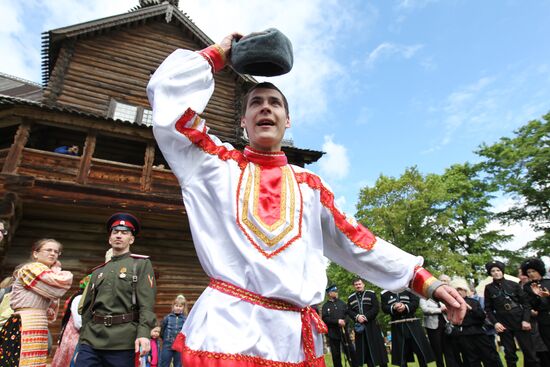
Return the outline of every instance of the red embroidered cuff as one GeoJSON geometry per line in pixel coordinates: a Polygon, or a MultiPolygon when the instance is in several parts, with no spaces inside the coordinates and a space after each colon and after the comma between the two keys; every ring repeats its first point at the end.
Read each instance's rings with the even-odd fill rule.
{"type": "Polygon", "coordinates": [[[226,63],[226,56],[224,51],[219,45],[215,44],[197,52],[207,60],[211,67],[214,73],[215,73],[223,69],[226,63]]]}
{"type": "Polygon", "coordinates": [[[420,266],[416,266],[414,272],[413,277],[410,283],[410,287],[414,292],[427,298],[431,297],[436,287],[436,285],[440,285],[440,282],[428,271],[420,266]]]}

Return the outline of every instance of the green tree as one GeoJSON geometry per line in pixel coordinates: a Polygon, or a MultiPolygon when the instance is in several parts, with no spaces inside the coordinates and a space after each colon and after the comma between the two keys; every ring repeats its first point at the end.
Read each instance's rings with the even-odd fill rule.
{"type": "Polygon", "coordinates": [[[524,247],[525,250],[535,250],[539,256],[547,252],[550,239],[550,113],[543,116],[543,121],[535,120],[529,122],[514,132],[515,136],[511,138],[505,136],[493,145],[482,144],[476,153],[484,158],[483,167],[489,178],[504,194],[515,199],[515,205],[500,214],[500,219],[505,223],[528,221],[533,229],[544,232],[539,238],[524,247]]]}
{"type": "Polygon", "coordinates": [[[498,245],[510,238],[510,236],[502,234],[500,230],[488,230],[488,225],[494,217],[490,200],[494,197],[490,194],[495,191],[494,187],[479,177],[481,166],[466,163],[453,165],[445,171],[441,178],[441,182],[445,192],[439,205],[440,209],[436,210],[437,224],[437,232],[441,241],[453,252],[464,256],[467,263],[470,267],[470,271],[461,275],[471,277],[479,273],[485,272],[484,264],[496,255],[502,255],[498,245]]]}
{"type": "Polygon", "coordinates": [[[378,235],[406,251],[415,254],[423,256],[427,267],[438,270],[451,269],[458,271],[464,270],[461,256],[450,251],[447,245],[441,241],[437,229],[441,227],[437,215],[441,208],[441,204],[445,197],[445,189],[441,177],[433,174],[425,177],[420,174],[416,167],[407,169],[399,178],[388,177],[381,174],[372,188],[363,188],[360,193],[356,216],[358,220],[378,235]]]}

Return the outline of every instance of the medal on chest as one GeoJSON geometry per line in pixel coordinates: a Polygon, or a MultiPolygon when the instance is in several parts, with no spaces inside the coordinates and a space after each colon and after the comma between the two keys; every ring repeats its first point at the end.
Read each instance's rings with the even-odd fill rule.
{"type": "Polygon", "coordinates": [[[127,268],[125,267],[121,267],[119,271],[119,278],[123,279],[126,278],[127,274],[126,275],[127,271],[127,268]]]}

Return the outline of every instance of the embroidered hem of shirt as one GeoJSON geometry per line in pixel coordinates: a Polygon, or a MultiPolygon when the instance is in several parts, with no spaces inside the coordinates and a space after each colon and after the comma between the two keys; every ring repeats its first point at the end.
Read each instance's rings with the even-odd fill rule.
{"type": "Polygon", "coordinates": [[[200,367],[204,366],[215,367],[325,367],[324,356],[317,357],[312,361],[296,362],[298,363],[288,362],[283,362],[270,360],[259,357],[240,354],[234,354],[217,352],[194,350],[188,347],[185,342],[185,335],[179,333],[175,343],[179,343],[176,348],[180,350],[182,365],[189,367],[200,367]]]}

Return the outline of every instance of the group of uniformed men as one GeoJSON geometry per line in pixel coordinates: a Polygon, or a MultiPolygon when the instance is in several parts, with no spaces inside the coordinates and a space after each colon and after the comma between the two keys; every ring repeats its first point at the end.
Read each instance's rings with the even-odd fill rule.
{"type": "MultiPolygon", "coordinates": [[[[385,290],[381,292],[381,309],[391,316],[392,365],[405,366],[417,356],[419,366],[426,366],[428,362],[436,361],[438,367],[468,366],[502,367],[502,363],[496,348],[494,333],[498,334],[503,348],[507,367],[515,367],[518,361],[515,338],[524,354],[524,365],[528,367],[550,366],[550,279],[544,278],[546,271],[544,261],[533,258],[523,261],[520,271],[529,280],[521,284],[504,278],[504,264],[499,261],[492,261],[486,264],[486,271],[494,280],[485,287],[484,298],[474,298],[466,281],[458,278],[451,283],[447,276],[440,277],[441,281],[450,283],[461,294],[469,308],[461,325],[453,325],[446,320],[444,306],[433,300],[423,301],[424,325],[428,334],[428,340],[415,313],[419,305],[419,297],[408,291],[393,293],[385,290]],[[535,347],[536,338],[540,338],[542,347],[535,347]]],[[[362,279],[354,279],[353,284],[355,290],[346,303],[338,298],[338,288],[334,285],[327,288],[328,300],[322,307],[322,317],[328,327],[328,342],[335,367],[341,367],[341,345],[349,366],[387,366],[388,360],[382,332],[376,320],[380,307],[375,292],[366,290],[362,279]],[[350,334],[346,328],[346,317],[353,319],[354,345],[350,342],[350,334]]]]}
{"type": "MultiPolygon", "coordinates": [[[[113,255],[110,260],[94,269],[81,306],[82,322],[79,351],[75,361],[77,367],[108,366],[132,366],[135,358],[149,352],[149,332],[156,322],[154,307],[156,292],[156,280],[151,263],[146,256],[132,254],[129,249],[140,229],[139,220],[129,213],[116,213],[106,222],[113,255]]],[[[470,307],[462,324],[451,328],[447,333],[455,337],[455,345],[462,354],[453,352],[453,356],[446,356],[447,363],[470,366],[502,366],[494,342],[486,332],[487,321],[494,326],[505,352],[505,359],[508,367],[515,367],[517,362],[515,338],[524,354],[525,366],[543,366],[535,349],[531,332],[533,320],[545,345],[550,351],[550,279],[543,278],[546,273],[544,263],[538,259],[528,259],[521,265],[521,272],[530,279],[523,286],[504,278],[504,264],[499,261],[492,261],[486,264],[487,272],[494,280],[484,288],[484,309],[477,300],[468,296],[469,287],[460,283],[454,285],[470,307]]],[[[371,290],[366,290],[363,281],[358,278],[353,281],[355,292],[350,295],[346,304],[338,298],[338,288],[334,285],[327,288],[328,300],[322,307],[322,318],[328,327],[328,340],[331,351],[334,367],[342,367],[341,350],[351,366],[387,366],[388,360],[383,334],[376,320],[380,307],[376,294],[371,290]],[[346,328],[347,316],[354,321],[354,344],[350,338],[346,328]]],[[[405,366],[417,356],[420,367],[437,359],[432,350],[439,354],[438,348],[431,347],[418,319],[415,315],[420,298],[408,291],[394,293],[384,290],[381,294],[381,309],[391,316],[392,354],[392,365],[405,366]]]]}

